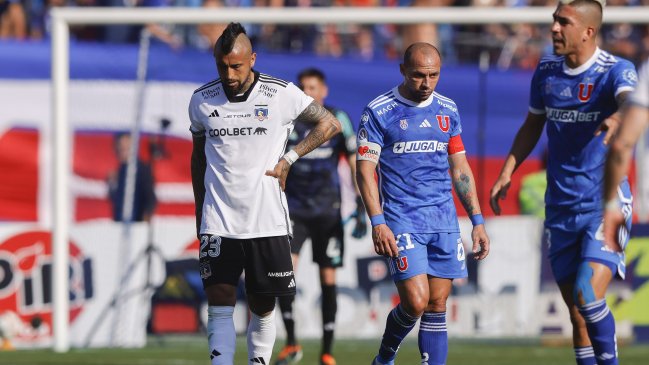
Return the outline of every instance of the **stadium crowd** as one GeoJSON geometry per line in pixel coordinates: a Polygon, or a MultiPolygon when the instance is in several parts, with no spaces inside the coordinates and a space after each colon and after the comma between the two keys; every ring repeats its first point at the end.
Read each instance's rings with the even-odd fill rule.
{"type": "MultiPolygon", "coordinates": [[[[370,60],[380,58],[396,58],[403,50],[403,46],[418,41],[427,41],[440,47],[446,64],[476,63],[482,50],[489,51],[491,64],[503,69],[514,68],[533,69],[543,54],[550,53],[550,33],[547,27],[526,24],[508,25],[499,24],[485,25],[469,25],[425,24],[405,26],[344,24],[346,25],[248,25],[250,35],[256,49],[277,52],[313,53],[319,55],[333,57],[345,56],[370,60]]],[[[0,0],[0,39],[36,40],[48,38],[49,29],[49,9],[60,6],[77,7],[97,6],[102,7],[195,7],[215,8],[224,7],[287,7],[370,6],[403,7],[467,6],[492,7],[555,6],[558,0],[0,0]]],[[[602,27],[601,48],[637,63],[649,56],[649,25],[609,24],[602,27]]],[[[225,24],[179,25],[150,25],[146,26],[158,40],[174,48],[191,47],[210,49],[224,28],[225,24]]],[[[140,27],[119,25],[115,26],[77,26],[71,30],[77,40],[114,43],[137,42],[140,27]]],[[[649,0],[608,0],[608,6],[649,6],[649,0]]]]}

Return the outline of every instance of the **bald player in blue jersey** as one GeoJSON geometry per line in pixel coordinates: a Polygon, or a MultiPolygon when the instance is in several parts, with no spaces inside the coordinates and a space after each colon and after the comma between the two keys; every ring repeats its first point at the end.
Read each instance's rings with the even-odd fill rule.
{"type": "MultiPolygon", "coordinates": [[[[554,54],[541,59],[532,79],[529,111],[526,119],[517,134],[501,172],[491,191],[491,206],[496,214],[500,214],[499,199],[504,199],[513,173],[534,148],[546,125],[548,141],[545,241],[549,246],[549,257],[553,273],[569,311],[573,329],[574,350],[577,364],[618,364],[614,319],[605,301],[605,294],[610,281],[617,276],[623,278],[625,273],[624,253],[615,251],[605,245],[602,232],[602,200],[603,170],[608,142],[617,130],[620,118],[618,109],[638,82],[634,64],[599,49],[595,40],[602,23],[602,3],[591,0],[578,0],[573,2],[562,1],[555,10],[551,29],[554,54]]],[[[631,197],[626,178],[618,188],[619,196],[627,216],[626,229],[630,229],[631,197]]],[[[629,234],[620,244],[623,249],[629,234]]]]}
{"type": "Polygon", "coordinates": [[[371,364],[394,364],[396,353],[403,339],[421,317],[418,341],[422,362],[431,365],[445,364],[448,351],[448,338],[446,328],[446,302],[452,288],[453,279],[467,277],[466,259],[451,190],[452,185],[473,223],[472,239],[475,258],[482,261],[488,254],[489,242],[477,197],[473,175],[467,160],[461,137],[462,128],[459,113],[454,101],[435,92],[441,69],[441,56],[435,47],[427,43],[415,43],[407,48],[400,69],[404,82],[376,98],[365,108],[357,136],[357,183],[372,224],[372,236],[376,254],[388,257],[390,271],[399,293],[400,303],[389,313],[379,352],[371,364]],[[378,172],[378,184],[374,173],[378,172]]]}

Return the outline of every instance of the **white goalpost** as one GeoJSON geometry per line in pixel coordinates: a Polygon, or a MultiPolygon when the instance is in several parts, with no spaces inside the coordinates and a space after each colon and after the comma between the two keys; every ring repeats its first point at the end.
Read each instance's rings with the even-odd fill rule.
{"type": "MultiPolygon", "coordinates": [[[[70,346],[69,325],[69,285],[67,268],[69,264],[69,227],[71,220],[70,166],[71,146],[71,130],[69,124],[69,49],[70,26],[77,25],[141,24],[150,23],[198,24],[205,23],[228,23],[232,21],[261,24],[410,24],[427,23],[450,24],[550,24],[554,7],[504,8],[482,8],[434,7],[430,8],[251,8],[244,9],[228,8],[211,9],[193,8],[140,9],[120,8],[53,8],[51,12],[52,54],[51,76],[52,80],[52,141],[54,162],[52,167],[53,183],[51,212],[53,256],[53,349],[57,352],[67,352],[70,346]]],[[[604,21],[610,23],[622,23],[645,24],[649,23],[649,8],[632,7],[618,8],[605,9],[604,21]]]]}

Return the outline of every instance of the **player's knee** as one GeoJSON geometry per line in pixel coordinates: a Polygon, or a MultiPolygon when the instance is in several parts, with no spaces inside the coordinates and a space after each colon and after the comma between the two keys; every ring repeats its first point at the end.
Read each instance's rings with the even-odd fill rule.
{"type": "Polygon", "coordinates": [[[406,300],[402,300],[401,304],[405,311],[410,315],[414,317],[420,317],[425,310],[428,304],[428,300],[422,296],[409,295],[406,300]]]}
{"type": "Polygon", "coordinates": [[[209,306],[234,306],[236,303],[236,287],[230,285],[220,284],[214,284],[216,285],[211,285],[205,288],[205,292],[209,306]]]}
{"type": "Polygon", "coordinates": [[[446,307],[447,297],[441,297],[437,298],[431,298],[425,310],[427,312],[444,312],[446,311],[446,307]]]}
{"type": "Polygon", "coordinates": [[[577,306],[581,306],[596,301],[595,294],[591,282],[593,275],[593,270],[587,262],[583,262],[579,267],[575,282],[573,293],[573,297],[575,302],[577,306]]]}

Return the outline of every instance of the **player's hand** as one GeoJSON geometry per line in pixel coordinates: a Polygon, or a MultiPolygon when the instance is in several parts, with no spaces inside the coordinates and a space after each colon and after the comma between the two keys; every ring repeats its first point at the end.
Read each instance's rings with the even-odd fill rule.
{"type": "Polygon", "coordinates": [[[488,256],[490,249],[490,241],[486,233],[485,226],[484,224],[480,224],[473,227],[472,234],[471,233],[473,244],[472,251],[476,260],[482,260],[488,256]]]}
{"type": "Polygon", "coordinates": [[[619,127],[620,122],[618,119],[609,117],[602,122],[597,129],[593,135],[598,136],[602,133],[606,133],[605,134],[603,142],[606,146],[617,131],[619,127]]]}
{"type": "Polygon", "coordinates": [[[604,242],[607,247],[616,252],[622,252],[623,250],[620,244],[618,235],[619,229],[624,223],[624,217],[621,210],[611,209],[605,209],[604,212],[603,233],[604,237],[604,242]]]}
{"type": "Polygon", "coordinates": [[[373,227],[372,232],[372,237],[374,245],[375,252],[379,255],[390,257],[398,257],[399,253],[395,238],[393,233],[390,229],[386,224],[380,224],[373,227]]]}
{"type": "Polygon", "coordinates": [[[267,170],[265,175],[277,178],[279,182],[280,186],[283,192],[285,189],[285,185],[287,176],[290,169],[290,164],[282,157],[275,166],[273,170],[267,170]]]}
{"type": "Polygon", "coordinates": [[[356,211],[352,215],[354,219],[355,223],[352,233],[352,237],[359,239],[363,238],[367,233],[367,218],[365,208],[361,198],[357,196],[356,201],[356,211]]]}
{"type": "Polygon", "coordinates": [[[507,192],[510,187],[511,183],[510,179],[501,175],[495,183],[490,192],[490,205],[493,212],[497,215],[501,215],[501,209],[499,204],[499,200],[503,200],[506,198],[507,192]]]}

